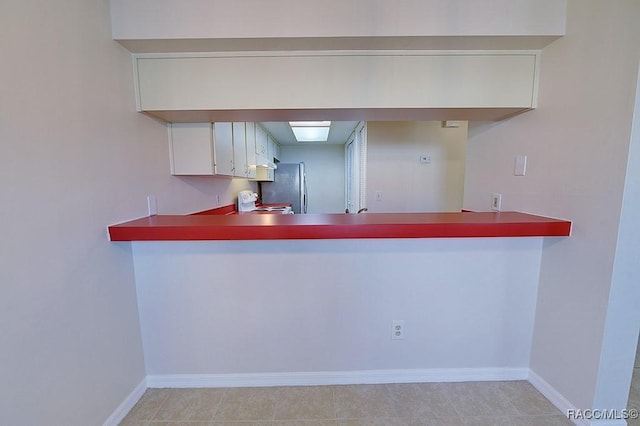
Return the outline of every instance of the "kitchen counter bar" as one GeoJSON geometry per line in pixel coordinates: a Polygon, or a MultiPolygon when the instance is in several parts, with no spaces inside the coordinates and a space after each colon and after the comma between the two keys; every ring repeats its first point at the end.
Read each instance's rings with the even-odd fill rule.
{"type": "Polygon", "coordinates": [[[452,238],[570,236],[571,221],[556,219],[517,212],[462,212],[458,213],[389,213],[288,215],[278,214],[232,215],[159,215],[147,217],[108,227],[111,241],[183,241],[206,240],[273,240],[296,239],[349,239],[372,238],[452,238]]]}

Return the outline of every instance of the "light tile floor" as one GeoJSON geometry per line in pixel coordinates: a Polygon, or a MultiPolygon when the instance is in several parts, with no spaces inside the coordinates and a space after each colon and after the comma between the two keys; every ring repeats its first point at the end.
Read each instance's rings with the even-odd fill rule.
{"type": "Polygon", "coordinates": [[[153,389],[149,389],[122,422],[121,426],[215,426],[330,426],[420,426],[458,426],[463,425],[486,426],[506,425],[513,426],[556,426],[573,424],[529,383],[525,381],[502,382],[435,383],[253,388],[153,389]]]}

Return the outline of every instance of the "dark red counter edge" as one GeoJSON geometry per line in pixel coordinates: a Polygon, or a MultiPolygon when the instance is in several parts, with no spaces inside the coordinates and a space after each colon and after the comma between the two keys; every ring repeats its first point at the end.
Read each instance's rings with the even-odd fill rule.
{"type": "Polygon", "coordinates": [[[388,238],[457,238],[570,236],[571,222],[551,219],[547,222],[481,223],[388,224],[324,225],[235,226],[231,227],[221,226],[159,226],[155,227],[145,226],[109,226],[110,241],[178,241],[201,240],[268,240],[291,239],[345,239],[388,238]]]}

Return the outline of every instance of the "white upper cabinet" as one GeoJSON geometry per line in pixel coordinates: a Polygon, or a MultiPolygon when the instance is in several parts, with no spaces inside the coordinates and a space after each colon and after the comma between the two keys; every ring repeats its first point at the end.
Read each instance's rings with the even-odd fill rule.
{"type": "MultiPolygon", "coordinates": [[[[274,149],[278,144],[271,135],[258,124],[255,125],[256,133],[256,163],[264,165],[266,162],[270,163],[274,163],[274,149]]],[[[261,166],[257,166],[255,173],[255,179],[261,181],[274,181],[274,169],[261,166]]]]}
{"type": "Polygon", "coordinates": [[[256,178],[256,166],[255,168],[256,160],[256,124],[253,122],[245,122],[246,142],[246,159],[248,168],[247,171],[247,178],[254,179],[256,178]]]}
{"type": "Polygon", "coordinates": [[[234,168],[232,129],[232,123],[192,123],[168,123],[169,134],[171,173],[175,175],[210,175],[233,176],[234,168]]]}
{"type": "Polygon", "coordinates": [[[241,177],[259,180],[273,179],[273,171],[268,172],[265,167],[256,167],[257,162],[263,165],[265,161],[272,161],[270,155],[278,145],[262,127],[253,122],[217,122],[215,123],[172,123],[168,125],[169,135],[171,166],[171,174],[176,175],[212,175],[241,177]],[[256,154],[257,149],[256,138],[258,134],[261,142],[260,151],[264,150],[265,154],[261,155],[256,154]],[[262,172],[257,176],[257,170],[262,172]]]}
{"type": "Polygon", "coordinates": [[[246,146],[246,137],[245,122],[233,122],[233,142],[234,164],[234,176],[239,177],[247,177],[248,173],[247,155],[246,146]]]}
{"type": "Polygon", "coordinates": [[[214,167],[215,175],[234,176],[234,163],[233,140],[233,126],[231,122],[216,122],[213,126],[214,167]]]}
{"type": "Polygon", "coordinates": [[[210,123],[174,123],[168,125],[170,149],[171,171],[172,175],[211,175],[215,174],[214,167],[212,131],[210,123]]]}
{"type": "Polygon", "coordinates": [[[269,133],[268,135],[267,156],[268,161],[272,162],[274,161],[275,151],[275,146],[276,144],[273,138],[269,133]]]}
{"type": "Polygon", "coordinates": [[[260,125],[256,124],[256,153],[260,156],[267,157],[268,153],[268,134],[260,125]]]}
{"type": "Polygon", "coordinates": [[[277,141],[273,140],[274,144],[273,142],[272,152],[274,160],[280,161],[280,145],[277,141]]]}

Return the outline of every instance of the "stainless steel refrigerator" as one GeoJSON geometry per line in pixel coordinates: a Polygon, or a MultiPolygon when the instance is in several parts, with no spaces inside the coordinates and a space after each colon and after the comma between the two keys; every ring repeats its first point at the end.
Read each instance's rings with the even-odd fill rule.
{"type": "Polygon", "coordinates": [[[308,201],[306,177],[304,163],[278,163],[277,167],[274,171],[274,182],[261,182],[261,199],[262,203],[270,204],[277,203],[286,203],[291,204],[294,214],[307,213],[307,205],[308,201]]]}

